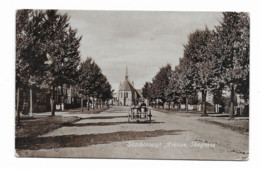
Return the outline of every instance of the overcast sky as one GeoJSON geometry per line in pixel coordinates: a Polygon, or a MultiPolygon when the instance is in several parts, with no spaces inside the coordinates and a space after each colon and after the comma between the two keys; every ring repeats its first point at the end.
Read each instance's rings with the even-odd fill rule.
{"type": "Polygon", "coordinates": [[[134,82],[136,88],[141,89],[146,81],[152,81],[152,79],[162,66],[164,66],[169,62],[173,68],[179,63],[179,58],[183,56],[183,45],[187,43],[188,35],[196,29],[204,29],[207,25],[209,29],[213,29],[223,17],[221,13],[213,12],[144,12],[122,11],[85,11],[76,10],[72,11],[61,11],[61,13],[67,12],[71,18],[70,19],[71,26],[78,30],[78,34],[83,36],[80,49],[83,61],[88,57],[92,57],[101,68],[104,75],[106,75],[113,88],[117,92],[120,81],[123,82],[125,74],[126,66],[128,66],[129,79],[134,82]]]}

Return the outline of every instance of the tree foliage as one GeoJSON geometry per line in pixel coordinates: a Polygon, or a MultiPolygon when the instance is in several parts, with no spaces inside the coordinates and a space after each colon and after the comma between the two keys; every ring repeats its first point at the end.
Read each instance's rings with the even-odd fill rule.
{"type": "Polygon", "coordinates": [[[204,105],[204,115],[206,115],[206,108],[207,93],[210,92],[214,94],[214,102],[221,103],[222,95],[223,90],[231,90],[231,118],[234,114],[234,108],[235,92],[242,95],[247,102],[249,99],[249,54],[250,22],[248,13],[227,12],[223,12],[223,19],[220,23],[220,25],[215,27],[215,30],[209,30],[207,27],[203,30],[196,30],[188,36],[188,43],[184,45],[184,54],[179,63],[171,73],[170,78],[163,77],[160,73],[157,73],[150,86],[145,84],[143,93],[153,99],[157,97],[166,100],[178,102],[182,98],[186,99],[186,104],[190,102],[197,103],[196,93],[201,92],[204,105]],[[192,101],[188,101],[187,99],[192,99],[192,101]]]}
{"type": "Polygon", "coordinates": [[[143,88],[142,89],[142,93],[144,98],[151,100],[152,96],[151,94],[151,90],[152,84],[150,82],[146,82],[143,88]]]}
{"type": "Polygon", "coordinates": [[[105,75],[103,75],[101,70],[99,66],[96,64],[92,58],[88,57],[85,61],[81,63],[79,73],[78,85],[80,90],[79,91],[83,99],[89,99],[90,97],[100,99],[103,101],[105,101],[113,98],[113,92],[112,88],[105,75]]]}
{"type": "Polygon", "coordinates": [[[47,60],[46,55],[46,50],[44,50],[44,43],[46,38],[44,36],[40,36],[43,34],[43,22],[44,14],[42,11],[24,10],[18,10],[16,14],[16,87],[26,86],[30,86],[38,82],[38,85],[42,80],[38,78],[43,76],[46,69],[45,61],[47,60]]]}
{"type": "Polygon", "coordinates": [[[77,79],[78,68],[80,60],[80,54],[79,49],[80,45],[81,37],[77,37],[77,31],[71,28],[69,24],[69,17],[67,14],[61,15],[55,10],[47,10],[46,12],[44,26],[44,31],[46,39],[46,43],[47,49],[46,47],[48,62],[48,67],[47,76],[48,84],[52,86],[57,86],[61,85],[65,83],[74,84],[77,79]]]}
{"type": "Polygon", "coordinates": [[[49,90],[52,95],[52,115],[55,115],[55,109],[56,91],[58,87],[62,88],[64,84],[68,84],[71,86],[75,86],[82,95],[86,97],[98,98],[104,100],[112,98],[112,91],[111,86],[104,75],[102,73],[98,65],[89,57],[85,62],[80,63],[80,53],[79,48],[82,37],[77,35],[77,30],[71,27],[69,21],[70,17],[66,14],[61,14],[56,10],[18,10],[16,16],[16,86],[20,87],[36,85],[39,87],[43,87],[49,90]]]}
{"type": "Polygon", "coordinates": [[[249,17],[247,13],[225,12],[223,13],[224,17],[221,25],[216,27],[219,36],[219,40],[221,41],[219,53],[222,57],[222,62],[221,66],[223,67],[224,71],[221,77],[224,81],[227,87],[231,89],[231,84],[235,84],[238,85],[237,92],[245,95],[245,98],[248,98],[249,92],[249,58],[250,40],[249,42],[250,34],[250,22],[249,17]]]}
{"type": "Polygon", "coordinates": [[[172,72],[171,66],[172,65],[168,64],[167,65],[161,68],[160,69],[153,79],[152,83],[148,82],[146,82],[143,88],[143,96],[149,100],[151,101],[155,101],[159,99],[163,103],[167,101],[167,87],[169,84],[172,72]]]}

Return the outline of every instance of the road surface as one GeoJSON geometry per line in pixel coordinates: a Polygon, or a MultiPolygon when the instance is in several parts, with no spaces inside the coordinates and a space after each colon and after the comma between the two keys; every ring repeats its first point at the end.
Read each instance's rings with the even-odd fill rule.
{"type": "Polygon", "coordinates": [[[188,115],[184,113],[164,113],[156,111],[152,111],[154,122],[148,124],[138,123],[128,123],[127,116],[129,107],[115,106],[107,110],[98,114],[85,114],[57,113],[58,115],[69,116],[78,116],[83,119],[73,124],[69,124],[39,137],[32,141],[33,148],[28,150],[16,150],[20,156],[41,157],[78,157],[101,158],[130,158],[153,159],[189,159],[220,160],[248,160],[248,135],[239,133],[219,126],[205,123],[198,120],[199,116],[188,115]]]}

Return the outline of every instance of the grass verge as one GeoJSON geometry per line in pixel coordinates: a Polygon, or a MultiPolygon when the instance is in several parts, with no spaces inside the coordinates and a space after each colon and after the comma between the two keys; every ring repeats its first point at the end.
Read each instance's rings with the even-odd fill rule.
{"type": "Polygon", "coordinates": [[[71,114],[97,114],[106,110],[110,108],[109,106],[109,108],[107,107],[95,109],[86,110],[88,109],[84,107],[83,112],[81,112],[81,108],[74,109],[68,110],[66,111],[69,112],[71,114]]]}
{"type": "Polygon", "coordinates": [[[64,125],[69,123],[73,123],[80,120],[80,119],[81,118],[72,116],[72,117],[52,116],[39,116],[35,115],[33,118],[27,117],[23,117],[22,116],[21,121],[19,126],[16,125],[15,132],[15,136],[16,138],[27,137],[36,137],[43,134],[47,133],[64,125]]]}
{"type": "Polygon", "coordinates": [[[235,119],[231,120],[226,118],[206,118],[204,119],[198,119],[199,121],[204,122],[208,124],[212,124],[220,126],[243,134],[248,134],[249,132],[249,120],[243,119],[244,120],[239,119],[235,119]]]}

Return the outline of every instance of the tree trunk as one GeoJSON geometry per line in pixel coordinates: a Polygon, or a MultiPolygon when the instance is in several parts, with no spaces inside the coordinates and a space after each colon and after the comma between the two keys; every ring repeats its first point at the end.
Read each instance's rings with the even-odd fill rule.
{"type": "Polygon", "coordinates": [[[33,109],[32,96],[32,89],[30,86],[30,103],[29,116],[32,117],[33,115],[33,109]]]}
{"type": "Polygon", "coordinates": [[[52,116],[55,116],[55,86],[53,86],[52,96],[51,103],[51,112],[52,116]]]}
{"type": "Polygon", "coordinates": [[[203,98],[203,112],[202,116],[207,116],[206,107],[206,100],[207,92],[205,89],[205,92],[204,90],[202,94],[203,98]]]}
{"type": "Polygon", "coordinates": [[[186,112],[188,112],[188,97],[186,93],[186,112]]]}
{"type": "Polygon", "coordinates": [[[20,126],[20,89],[18,86],[17,93],[17,101],[16,106],[17,120],[17,126],[20,126]]]}
{"type": "Polygon", "coordinates": [[[170,106],[171,102],[169,100],[168,104],[168,108],[170,111],[170,106]]]}
{"type": "Polygon", "coordinates": [[[203,116],[207,116],[206,107],[206,101],[204,101],[203,106],[203,116]]]}
{"type": "Polygon", "coordinates": [[[230,118],[233,119],[234,117],[234,86],[232,83],[231,88],[231,107],[230,118]]]}
{"type": "Polygon", "coordinates": [[[51,110],[52,116],[55,116],[54,107],[54,99],[52,97],[50,101],[51,103],[50,102],[51,106],[51,110]]]}
{"type": "Polygon", "coordinates": [[[89,105],[90,100],[88,96],[88,106],[87,104],[88,108],[88,112],[90,108],[90,103],[89,105]]]}
{"type": "Polygon", "coordinates": [[[181,108],[181,102],[178,103],[178,107],[177,111],[179,111],[181,108]]]}
{"type": "Polygon", "coordinates": [[[93,103],[92,104],[93,110],[95,110],[95,106],[94,95],[92,101],[93,103]]]}
{"type": "Polygon", "coordinates": [[[61,101],[60,108],[63,112],[64,108],[64,96],[63,87],[63,83],[61,86],[61,101]]]}
{"type": "Polygon", "coordinates": [[[83,98],[81,98],[81,113],[83,113],[83,98]]]}

